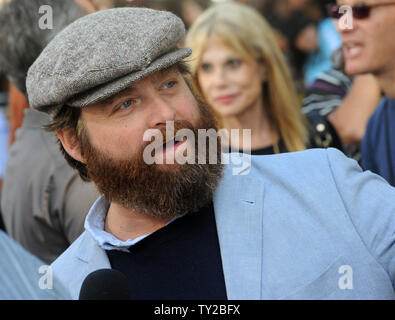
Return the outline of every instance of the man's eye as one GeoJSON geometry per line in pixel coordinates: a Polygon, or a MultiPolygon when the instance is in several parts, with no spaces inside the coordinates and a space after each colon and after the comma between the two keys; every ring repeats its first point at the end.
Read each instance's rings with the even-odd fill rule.
{"type": "Polygon", "coordinates": [[[132,102],[134,102],[130,99],[126,101],[120,105],[120,109],[127,109],[132,106],[132,102]]]}
{"type": "Polygon", "coordinates": [[[115,109],[118,110],[127,110],[131,109],[136,106],[140,103],[140,99],[128,99],[118,106],[119,107],[115,109]]]}
{"type": "Polygon", "coordinates": [[[164,86],[165,88],[169,89],[174,87],[177,83],[177,81],[171,81],[167,82],[164,86]]]}

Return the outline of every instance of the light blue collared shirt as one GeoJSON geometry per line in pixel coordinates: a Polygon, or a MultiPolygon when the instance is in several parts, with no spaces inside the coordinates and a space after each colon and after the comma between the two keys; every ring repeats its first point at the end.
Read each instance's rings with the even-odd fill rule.
{"type": "MultiPolygon", "coordinates": [[[[109,233],[104,230],[105,225],[105,221],[109,208],[110,204],[102,194],[95,202],[89,211],[85,221],[84,227],[91,235],[102,249],[107,250],[116,250],[128,252],[129,247],[134,245],[151,234],[151,233],[140,236],[134,239],[129,239],[126,241],[122,241],[117,238],[113,235],[109,233]]],[[[166,225],[183,216],[184,215],[180,215],[175,217],[169,221],[166,225]]]]}
{"type": "Polygon", "coordinates": [[[0,300],[59,300],[70,299],[71,297],[61,283],[59,283],[58,279],[55,275],[49,282],[48,277],[51,273],[50,267],[26,250],[18,243],[11,239],[7,234],[0,230],[0,300]]]}

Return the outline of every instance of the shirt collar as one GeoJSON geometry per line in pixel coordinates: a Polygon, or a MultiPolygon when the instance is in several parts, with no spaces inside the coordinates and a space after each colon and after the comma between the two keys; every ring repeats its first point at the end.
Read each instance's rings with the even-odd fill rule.
{"type": "MultiPolygon", "coordinates": [[[[84,223],[85,230],[91,234],[91,235],[100,247],[105,250],[116,250],[128,252],[129,247],[134,245],[151,234],[151,233],[144,235],[138,237],[134,239],[128,239],[127,241],[123,241],[117,238],[113,235],[109,233],[104,230],[105,221],[108,211],[110,204],[102,194],[95,202],[89,211],[84,223]]],[[[183,215],[172,218],[167,224],[171,223],[178,218],[182,217],[183,215]]]]}

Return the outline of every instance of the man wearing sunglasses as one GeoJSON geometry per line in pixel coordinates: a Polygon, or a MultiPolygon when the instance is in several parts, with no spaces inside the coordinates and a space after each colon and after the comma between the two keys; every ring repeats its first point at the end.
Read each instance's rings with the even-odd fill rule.
{"type": "Polygon", "coordinates": [[[331,15],[340,22],[350,18],[345,16],[346,12],[352,13],[352,20],[346,22],[352,28],[344,28],[342,22],[337,25],[341,34],[346,61],[345,68],[346,73],[353,75],[371,73],[378,79],[381,88],[386,96],[382,101],[369,121],[361,147],[362,153],[362,159],[361,163],[363,168],[379,174],[387,180],[390,184],[395,185],[395,99],[395,53],[395,0],[366,0],[362,2],[357,0],[342,0],[330,9],[331,15]],[[341,6],[350,6],[352,11],[346,8],[342,11],[341,6]]]}

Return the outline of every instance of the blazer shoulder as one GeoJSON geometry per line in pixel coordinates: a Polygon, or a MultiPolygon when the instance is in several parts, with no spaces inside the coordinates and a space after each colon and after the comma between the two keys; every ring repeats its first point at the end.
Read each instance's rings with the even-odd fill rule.
{"type": "Polygon", "coordinates": [[[362,171],[357,162],[347,157],[340,151],[336,149],[330,148],[328,149],[311,149],[303,151],[264,156],[252,156],[251,162],[250,177],[254,179],[263,179],[266,184],[294,184],[299,185],[303,182],[305,190],[315,189],[318,185],[323,186],[334,185],[335,181],[334,176],[342,172],[357,173],[362,171]]]}
{"type": "Polygon", "coordinates": [[[71,244],[71,246],[53,262],[51,266],[54,276],[58,278],[63,286],[67,288],[68,292],[73,299],[78,299],[79,292],[82,284],[86,276],[93,271],[104,268],[111,268],[106,252],[101,248],[98,245],[92,237],[89,232],[85,231],[71,244]]]}
{"type": "Polygon", "coordinates": [[[336,149],[324,149],[316,148],[302,151],[260,156],[251,156],[251,162],[252,172],[255,169],[269,169],[280,170],[285,173],[290,172],[294,172],[300,170],[310,170],[319,169],[325,167],[329,167],[328,158],[328,152],[332,152],[339,153],[339,157],[346,157],[343,153],[336,149]]]}
{"type": "Polygon", "coordinates": [[[83,257],[83,251],[87,250],[87,246],[91,241],[91,236],[85,231],[57,258],[51,265],[51,266],[55,272],[59,270],[63,271],[64,268],[68,266],[76,260],[85,260],[80,258],[83,257]]]}

